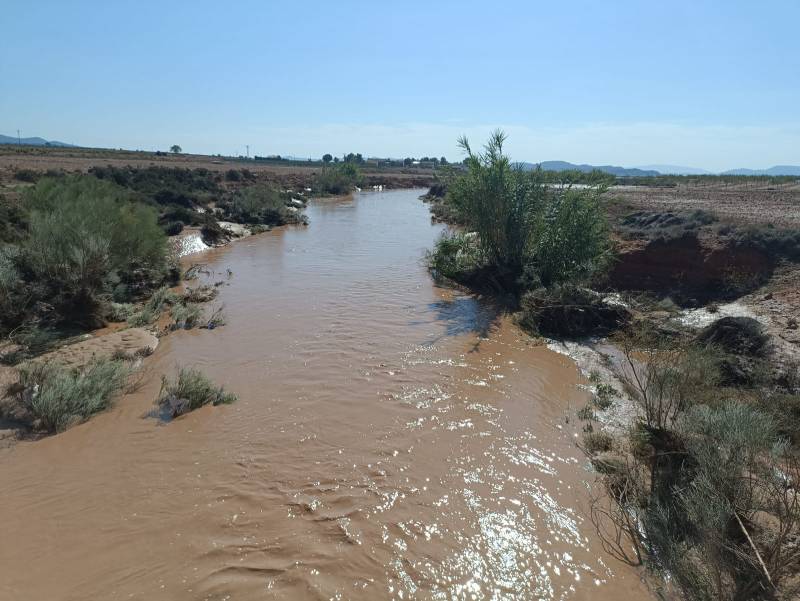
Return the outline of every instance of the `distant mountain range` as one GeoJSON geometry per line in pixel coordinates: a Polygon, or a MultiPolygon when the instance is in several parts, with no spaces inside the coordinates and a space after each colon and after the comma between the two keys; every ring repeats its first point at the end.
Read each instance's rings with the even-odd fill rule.
{"type": "Polygon", "coordinates": [[[68,147],[76,147],[73,145],[57,141],[49,141],[39,137],[24,138],[18,139],[17,137],[7,136],[0,134],[0,145],[15,145],[20,144],[30,146],[45,146],[68,147]]]}
{"type": "Polygon", "coordinates": [[[595,166],[587,164],[574,164],[564,161],[546,161],[539,163],[522,163],[523,168],[532,170],[539,166],[545,171],[554,171],[575,170],[588,173],[594,170],[597,170],[617,176],[657,176],[660,172],[653,170],[645,170],[637,168],[626,168],[617,166],[607,165],[595,166]]]}
{"type": "MultiPolygon", "coordinates": [[[[712,175],[716,173],[707,170],[685,166],[671,165],[648,165],[630,168],[608,165],[573,164],[565,161],[545,161],[541,163],[521,163],[525,169],[534,169],[539,164],[543,170],[550,171],[577,170],[583,172],[590,172],[594,169],[621,177],[640,176],[675,175],[712,175]]],[[[735,169],[718,173],[722,175],[783,176],[800,176],[800,166],[780,165],[764,169],[735,169]]]]}
{"type": "Polygon", "coordinates": [[[761,170],[745,169],[745,168],[729,170],[722,173],[724,175],[753,175],[757,176],[761,175],[768,176],[800,176],[800,166],[781,165],[761,170]]]}
{"type": "Polygon", "coordinates": [[[656,165],[652,165],[638,166],[639,169],[656,171],[663,175],[709,175],[713,173],[703,169],[684,166],[658,164],[656,165]]]}

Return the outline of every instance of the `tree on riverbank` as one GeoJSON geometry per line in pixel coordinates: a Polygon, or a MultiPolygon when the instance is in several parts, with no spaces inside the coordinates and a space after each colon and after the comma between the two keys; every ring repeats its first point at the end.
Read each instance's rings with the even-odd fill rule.
{"type": "Polygon", "coordinates": [[[450,204],[474,236],[449,235],[439,242],[431,257],[432,267],[447,265],[459,267],[440,274],[460,282],[479,286],[487,281],[507,292],[519,293],[527,289],[588,279],[605,265],[609,257],[610,244],[605,215],[601,207],[600,194],[605,190],[600,186],[577,190],[569,187],[557,188],[549,185],[541,170],[526,171],[511,162],[502,149],[507,136],[501,131],[495,131],[481,152],[474,152],[466,138],[459,139],[459,144],[466,153],[466,172],[455,176],[448,182],[445,202],[450,204]],[[470,256],[470,261],[459,260],[470,256]]]}

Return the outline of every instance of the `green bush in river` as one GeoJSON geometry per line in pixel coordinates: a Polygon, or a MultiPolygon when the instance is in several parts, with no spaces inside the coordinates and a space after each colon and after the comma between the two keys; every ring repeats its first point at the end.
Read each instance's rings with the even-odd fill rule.
{"type": "MultiPolygon", "coordinates": [[[[603,186],[578,190],[573,188],[552,186],[541,170],[528,171],[512,164],[502,150],[506,135],[498,130],[491,137],[482,153],[474,152],[464,137],[458,142],[466,152],[466,173],[449,181],[446,202],[451,203],[468,228],[476,233],[481,258],[491,268],[483,270],[507,289],[513,291],[587,279],[605,266],[610,254],[609,232],[600,199],[603,186]]],[[[437,262],[435,250],[431,257],[432,265],[437,262]]],[[[471,279],[467,273],[455,280],[471,279]]],[[[441,246],[436,250],[449,251],[448,246],[441,246]]]]}
{"type": "Polygon", "coordinates": [[[161,389],[156,403],[171,417],[176,417],[207,405],[231,404],[238,399],[235,394],[224,391],[223,387],[216,386],[207,376],[197,369],[189,368],[181,368],[174,380],[163,376],[161,389]]]}

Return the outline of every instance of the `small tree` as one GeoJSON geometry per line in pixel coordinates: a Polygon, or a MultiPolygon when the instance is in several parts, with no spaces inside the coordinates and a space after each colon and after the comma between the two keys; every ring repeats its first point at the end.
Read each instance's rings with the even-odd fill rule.
{"type": "Polygon", "coordinates": [[[178,154],[182,152],[182,147],[176,144],[170,147],[170,151],[175,154],[178,154]]]}
{"type": "Polygon", "coordinates": [[[325,164],[330,163],[333,159],[332,155],[328,153],[327,153],[323,155],[322,159],[325,164]]]}

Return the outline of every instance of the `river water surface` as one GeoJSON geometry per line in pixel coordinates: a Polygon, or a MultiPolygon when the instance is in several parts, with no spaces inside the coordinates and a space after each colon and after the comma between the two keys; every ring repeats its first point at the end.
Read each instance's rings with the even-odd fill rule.
{"type": "Polygon", "coordinates": [[[577,370],[568,359],[534,343],[490,307],[469,296],[433,285],[421,261],[440,231],[415,191],[396,191],[312,202],[309,228],[279,229],[200,256],[226,285],[220,294],[229,323],[214,331],[179,332],[167,337],[146,364],[149,378],[138,392],[121,398],[114,409],[60,435],[19,445],[0,454],[0,598],[5,600],[172,599],[642,599],[648,595],[634,572],[605,555],[586,516],[587,482],[593,480],[574,444],[579,426],[563,417],[585,402],[577,370]],[[160,374],[174,372],[178,364],[197,366],[240,396],[235,405],[205,408],[166,424],[146,416],[158,391],[160,374]]]}

